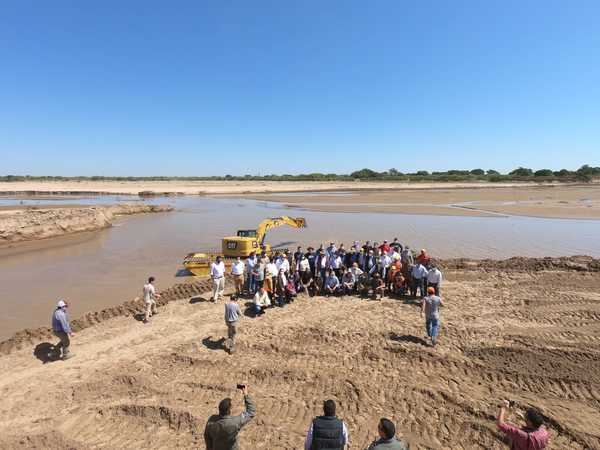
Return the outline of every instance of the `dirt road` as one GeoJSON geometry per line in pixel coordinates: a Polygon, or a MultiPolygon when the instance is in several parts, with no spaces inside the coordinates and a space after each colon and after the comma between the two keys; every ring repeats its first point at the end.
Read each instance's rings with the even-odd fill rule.
{"type": "Polygon", "coordinates": [[[180,289],[181,298],[162,307],[150,325],[144,325],[130,315],[107,318],[78,332],[73,340],[74,359],[43,364],[33,353],[39,339],[17,351],[5,346],[0,361],[0,448],[89,449],[203,449],[203,425],[222,397],[232,396],[238,413],[241,408],[241,395],[235,391],[236,383],[247,382],[258,406],[258,415],[241,434],[243,450],[300,450],[311,417],[319,412],[324,398],[336,399],[339,415],[348,422],[352,449],[362,449],[375,437],[377,420],[384,415],[397,422],[399,434],[410,441],[414,448],[481,449],[503,448],[493,420],[500,399],[515,399],[520,406],[539,405],[549,422],[552,449],[600,449],[600,275],[597,262],[587,266],[576,261],[560,269],[525,259],[522,265],[465,262],[448,266],[442,293],[447,304],[442,313],[441,345],[433,349],[423,343],[424,329],[416,303],[393,299],[378,302],[351,298],[300,298],[284,309],[271,309],[261,318],[243,318],[237,354],[229,356],[221,348],[223,306],[188,297],[190,290],[180,289]]]}

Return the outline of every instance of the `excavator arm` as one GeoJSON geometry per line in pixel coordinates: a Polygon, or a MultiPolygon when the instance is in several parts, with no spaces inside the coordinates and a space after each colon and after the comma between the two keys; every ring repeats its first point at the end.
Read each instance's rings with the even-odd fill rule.
{"type": "Polygon", "coordinates": [[[302,228],[306,227],[306,222],[305,218],[294,218],[287,216],[280,216],[282,217],[277,217],[263,220],[257,228],[257,240],[261,246],[265,244],[264,243],[267,231],[273,228],[285,225],[288,225],[295,228],[302,228]]]}

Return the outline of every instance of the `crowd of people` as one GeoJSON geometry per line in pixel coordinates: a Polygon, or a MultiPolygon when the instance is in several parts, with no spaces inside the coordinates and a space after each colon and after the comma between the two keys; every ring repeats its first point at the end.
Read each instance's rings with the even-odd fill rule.
{"type": "MultiPolygon", "coordinates": [[[[286,250],[277,251],[270,255],[263,251],[257,254],[253,253],[243,261],[239,256],[231,265],[231,275],[234,281],[235,299],[245,296],[253,298],[252,309],[256,317],[264,314],[267,309],[276,306],[282,307],[291,302],[300,294],[310,296],[339,296],[354,295],[381,300],[385,296],[422,297],[422,312],[426,317],[426,329],[432,345],[436,345],[439,327],[439,309],[443,304],[440,295],[443,277],[441,272],[424,248],[417,255],[407,246],[403,246],[396,238],[389,242],[385,239],[382,243],[366,241],[362,244],[356,240],[347,251],[343,243],[337,245],[333,242],[326,246],[298,248],[293,253],[286,250]]],[[[222,298],[225,287],[226,266],[222,258],[218,257],[211,265],[210,273],[213,281],[212,300],[216,302],[222,298]]],[[[229,330],[232,323],[226,319],[229,330]]],[[[233,347],[233,339],[230,335],[229,341],[233,347]]],[[[230,310],[226,315],[232,317],[230,310]]]]}
{"type": "MultiPolygon", "coordinates": [[[[366,241],[362,246],[357,240],[348,250],[343,244],[336,245],[333,241],[326,247],[322,244],[316,249],[310,246],[305,250],[299,246],[294,253],[285,250],[269,255],[264,251],[252,254],[243,261],[239,257],[231,264],[231,272],[234,282],[236,295],[254,295],[260,292],[259,298],[265,300],[264,291],[269,298],[269,302],[275,305],[282,306],[292,301],[299,292],[304,292],[310,296],[319,295],[343,295],[358,294],[380,299],[385,295],[409,295],[425,297],[428,286],[433,288],[439,297],[442,280],[442,274],[424,248],[417,256],[408,246],[403,246],[396,237],[390,244],[386,239],[382,243],[366,241]]],[[[217,301],[223,296],[226,267],[223,260],[219,256],[211,265],[211,277],[213,281],[213,301],[217,301]]]]}
{"type": "MultiPolygon", "coordinates": [[[[294,300],[298,293],[304,293],[308,296],[321,295],[327,296],[356,294],[379,299],[386,295],[422,297],[421,314],[425,316],[427,334],[435,347],[440,324],[439,309],[444,304],[440,296],[443,276],[424,248],[417,255],[394,239],[391,243],[384,241],[381,245],[367,241],[362,246],[356,241],[347,252],[341,243],[338,247],[332,242],[326,249],[322,244],[317,250],[309,246],[305,251],[300,247],[292,254],[286,251],[276,252],[271,259],[265,252],[250,255],[244,262],[239,258],[230,266],[236,292],[225,305],[225,322],[229,331],[225,347],[231,354],[234,350],[237,325],[243,314],[237,300],[246,294],[253,297],[252,310],[257,315],[263,315],[266,309],[275,305],[282,306],[294,300]]],[[[228,397],[219,403],[218,414],[210,417],[206,425],[204,436],[207,450],[238,450],[238,433],[256,414],[256,407],[245,385],[237,385],[244,393],[245,411],[236,417],[231,414],[232,402],[228,397]]],[[[521,427],[505,422],[507,410],[514,407],[514,402],[503,401],[496,420],[498,429],[505,435],[512,449],[543,450],[549,439],[542,414],[534,408],[528,408],[523,416],[525,424],[521,427]]],[[[323,415],[312,419],[305,439],[304,450],[344,450],[348,448],[349,432],[347,424],[336,417],[336,403],[332,400],[326,400],[323,405],[323,415]]],[[[68,313],[68,303],[61,299],[57,304],[52,317],[52,329],[60,341],[54,348],[60,358],[69,360],[73,355],[69,349],[72,333],[68,313]]],[[[395,424],[385,417],[378,422],[377,437],[367,450],[407,450],[408,444],[397,438],[395,424]]],[[[143,288],[144,322],[149,323],[149,319],[156,313],[156,299],[161,298],[154,286],[155,277],[150,277],[143,288]]],[[[211,277],[213,281],[213,302],[222,298],[225,287],[225,264],[218,256],[211,266],[211,277]]]]}
{"type": "MultiPolygon", "coordinates": [[[[218,413],[210,417],[205,425],[204,436],[206,450],[238,450],[238,439],[240,430],[256,416],[257,410],[255,403],[248,393],[248,387],[242,384],[237,386],[243,393],[245,409],[240,415],[232,415],[232,401],[230,397],[221,400],[218,406],[218,413]]],[[[540,411],[534,408],[527,408],[523,413],[517,412],[523,417],[525,424],[520,427],[505,421],[507,410],[514,409],[515,403],[505,399],[501,404],[496,420],[498,429],[504,434],[507,443],[513,450],[542,450],[547,446],[549,438],[548,432],[544,425],[544,419],[540,411]]],[[[348,424],[336,416],[336,404],[334,400],[328,399],[323,402],[323,414],[315,417],[310,423],[304,442],[304,450],[347,450],[350,446],[350,434],[348,424]]],[[[407,442],[396,437],[396,426],[392,421],[386,418],[381,418],[378,423],[376,437],[365,450],[407,450],[411,447],[407,442]]]]}

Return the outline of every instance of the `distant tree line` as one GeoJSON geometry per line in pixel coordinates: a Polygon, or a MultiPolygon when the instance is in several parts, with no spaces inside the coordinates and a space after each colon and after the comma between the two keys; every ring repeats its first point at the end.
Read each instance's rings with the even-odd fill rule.
{"type": "Polygon", "coordinates": [[[492,169],[450,170],[443,172],[429,172],[423,170],[411,173],[404,173],[394,168],[382,172],[378,172],[367,168],[355,171],[349,174],[333,174],[313,173],[294,175],[289,174],[253,175],[235,176],[231,175],[219,176],[197,176],[181,177],[159,176],[137,177],[85,176],[68,177],[58,176],[0,175],[0,181],[10,182],[25,181],[214,181],[218,180],[281,181],[401,181],[414,182],[435,181],[442,182],[475,181],[501,182],[514,181],[526,181],[549,182],[555,181],[572,182],[590,182],[600,177],[600,167],[592,167],[588,165],[584,165],[574,172],[566,169],[555,171],[548,169],[533,170],[529,168],[520,167],[504,174],[492,169]]]}

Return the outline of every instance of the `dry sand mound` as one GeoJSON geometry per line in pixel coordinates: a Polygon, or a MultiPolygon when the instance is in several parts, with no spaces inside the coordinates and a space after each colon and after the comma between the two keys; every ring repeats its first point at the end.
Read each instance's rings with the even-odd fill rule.
{"type": "MultiPolygon", "coordinates": [[[[308,424],[326,397],[337,400],[339,413],[349,425],[352,449],[363,449],[374,436],[378,419],[384,415],[397,422],[399,431],[415,448],[504,449],[493,422],[499,399],[511,398],[521,406],[535,405],[541,408],[551,431],[551,449],[600,449],[600,273],[573,269],[534,271],[495,269],[488,263],[485,270],[447,270],[443,294],[447,305],[442,314],[441,345],[433,349],[424,345],[422,321],[416,303],[393,299],[377,302],[351,298],[300,298],[287,308],[270,310],[261,318],[243,318],[237,354],[229,356],[222,349],[224,306],[187,298],[168,302],[148,326],[128,316],[116,316],[81,330],[73,340],[74,359],[43,364],[31,354],[35,343],[0,357],[0,448],[155,449],[203,449],[202,431],[205,422],[222,397],[232,396],[236,405],[242,405],[234,384],[246,381],[258,405],[258,417],[242,432],[241,445],[246,450],[296,450],[301,448],[308,424]]],[[[189,296],[184,286],[177,295],[189,296]]]]}
{"type": "Polygon", "coordinates": [[[42,239],[80,232],[97,230],[111,226],[114,218],[123,215],[171,211],[172,207],[165,205],[126,204],[111,206],[103,206],[68,208],[41,209],[33,208],[5,211],[0,216],[0,244],[42,239]]]}

